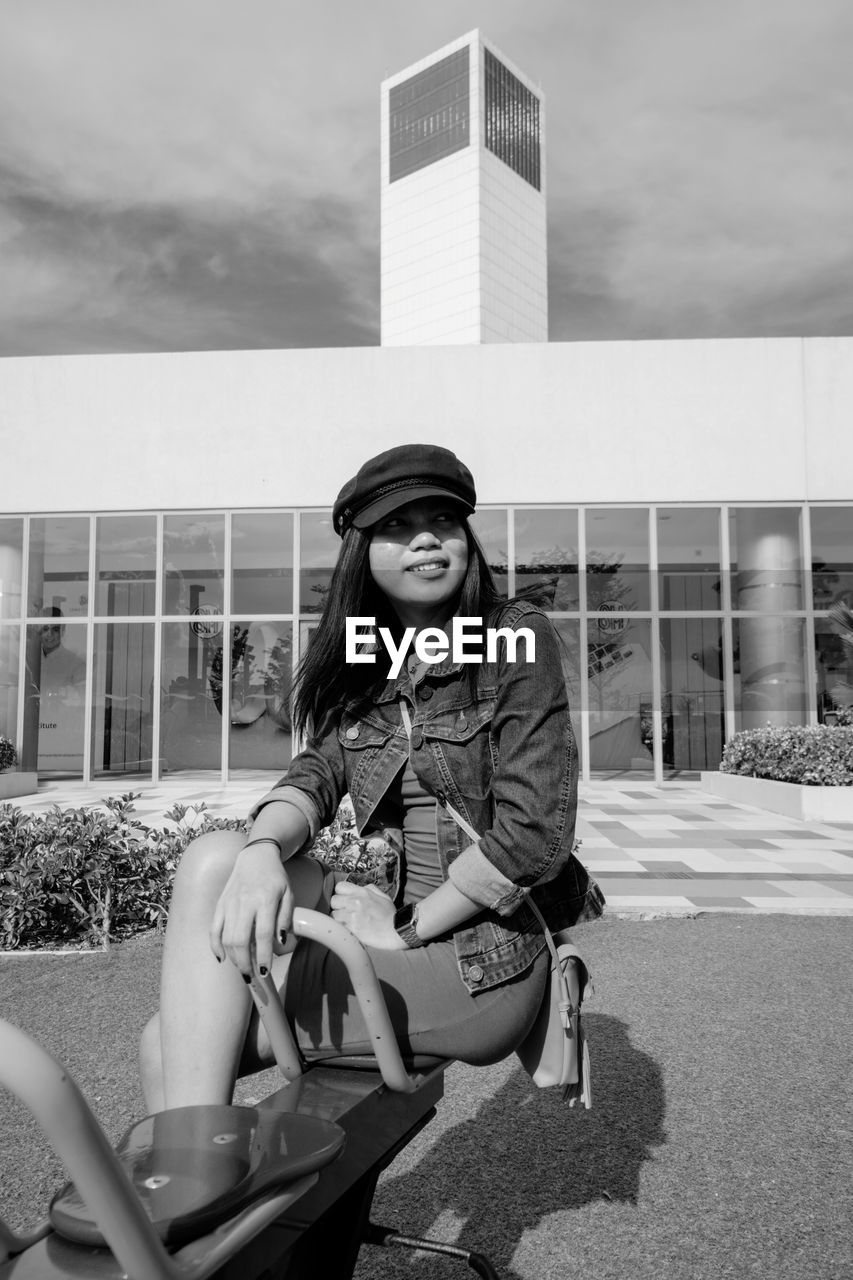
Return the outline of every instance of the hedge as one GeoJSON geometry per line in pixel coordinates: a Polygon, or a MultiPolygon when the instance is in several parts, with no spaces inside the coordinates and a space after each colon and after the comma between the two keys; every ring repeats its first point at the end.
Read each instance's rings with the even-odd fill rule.
{"type": "MultiPolygon", "coordinates": [[[[174,872],[186,847],[195,836],[217,830],[247,831],[249,819],[213,817],[203,805],[175,805],[163,815],[171,827],[148,827],[133,815],[136,792],[103,800],[104,808],[51,808],[46,814],[30,814],[8,803],[0,805],[0,948],[10,950],[60,946],[101,945],[165,924],[174,872]]],[[[319,833],[311,852],[327,867],[345,871],[355,883],[392,883],[397,856],[382,842],[359,839],[351,809],[345,802],[332,825],[319,833]]]]}
{"type": "Polygon", "coordinates": [[[736,733],[725,746],[720,766],[721,772],[813,786],[853,786],[853,728],[821,726],[811,727],[789,726],[747,730],[736,733]]]}

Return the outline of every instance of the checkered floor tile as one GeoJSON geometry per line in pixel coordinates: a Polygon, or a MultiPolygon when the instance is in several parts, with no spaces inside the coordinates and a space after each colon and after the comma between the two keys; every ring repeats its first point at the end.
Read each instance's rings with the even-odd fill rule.
{"type": "MultiPolygon", "coordinates": [[[[577,830],[581,859],[601,884],[612,912],[659,914],[719,910],[765,911],[810,914],[853,914],[853,824],[806,824],[750,807],[726,803],[701,791],[697,784],[673,783],[662,785],[609,782],[582,784],[577,830]]],[[[13,801],[28,812],[46,811],[53,803],[67,808],[97,804],[109,796],[136,791],[135,811],[142,820],[156,826],[173,803],[203,804],[217,816],[243,816],[279,775],[262,771],[247,771],[225,786],[205,773],[175,775],[155,786],[126,779],[85,786],[62,782],[41,784],[38,794],[13,801]]]]}

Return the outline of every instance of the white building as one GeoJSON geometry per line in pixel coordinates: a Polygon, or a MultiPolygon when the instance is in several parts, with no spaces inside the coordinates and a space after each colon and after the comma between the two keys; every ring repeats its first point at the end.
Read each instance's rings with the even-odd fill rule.
{"type": "MultiPolygon", "coordinates": [[[[473,300],[462,327],[449,298],[403,341],[401,329],[380,348],[27,358],[0,360],[0,731],[15,741],[23,765],[46,775],[155,779],[167,772],[283,767],[292,749],[288,705],[291,671],[318,616],[338,547],[329,509],[339,488],[368,456],[395,444],[424,439],[450,447],[473,469],[480,498],[474,524],[504,592],[536,587],[565,644],[565,668],[584,775],[674,778],[717,766],[724,741],[737,729],[766,723],[820,723],[853,698],[853,668],[827,611],[834,600],[853,598],[853,338],[572,343],[508,342],[513,309],[486,269],[481,231],[499,182],[535,195],[542,239],[531,233],[531,275],[544,277],[544,195],[481,144],[481,105],[470,106],[468,142],[391,183],[383,149],[384,229],[410,190],[436,193],[443,172],[472,197],[458,218],[475,246],[459,279],[459,296],[473,300]]],[[[491,49],[478,37],[467,37],[387,82],[382,97],[466,49],[472,105],[491,49]]],[[[422,283],[418,234],[408,238],[413,287],[422,283]]],[[[395,256],[383,245],[383,310],[395,256]]]]}
{"type": "Polygon", "coordinates": [[[383,346],[464,343],[548,341],[544,108],[541,92],[476,30],[384,81],[381,87],[381,329],[383,346]]]}

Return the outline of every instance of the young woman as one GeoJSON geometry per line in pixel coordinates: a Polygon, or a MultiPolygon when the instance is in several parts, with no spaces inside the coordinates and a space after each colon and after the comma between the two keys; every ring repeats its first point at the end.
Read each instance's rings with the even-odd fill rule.
{"type": "Polygon", "coordinates": [[[601,910],[587,873],[572,852],[576,807],[577,759],[556,635],[548,619],[527,601],[501,602],[482,551],[466,521],[476,503],[471,472],[446,448],[415,443],[394,448],[367,461],[339,495],[332,514],[343,543],[321,622],[295,682],[295,726],[308,737],[278,785],[255,806],[250,836],[219,832],[201,837],[186,851],[177,873],[165,942],[160,1011],[145,1030],[142,1048],[143,1080],[149,1109],[230,1101],[236,1076],[273,1061],[246,985],[253,967],[273,974],[299,1045],[313,1056],[369,1052],[369,1042],[342,963],[318,944],[288,936],[295,904],[329,911],[369,948],[402,1049],[488,1064],[507,1055],[523,1040],[541,1003],[549,964],[541,929],[525,901],[530,895],[553,930],[601,910]],[[345,793],[351,797],[360,834],[380,833],[401,849],[401,878],[397,899],[328,874],[309,854],[313,837],[331,822],[345,793]],[[466,619],[463,651],[425,662],[441,651],[441,634],[452,640],[454,619],[466,619]],[[448,803],[465,817],[481,838],[472,842],[446,810],[448,803]],[[372,654],[352,647],[356,630],[377,636],[372,654]],[[479,628],[497,633],[493,650],[475,647],[479,628]]]}

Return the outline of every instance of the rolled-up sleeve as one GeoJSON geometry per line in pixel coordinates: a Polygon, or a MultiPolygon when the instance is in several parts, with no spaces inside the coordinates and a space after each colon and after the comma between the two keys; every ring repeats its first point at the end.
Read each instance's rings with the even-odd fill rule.
{"type": "Polygon", "coordinates": [[[527,627],[535,634],[535,662],[525,662],[523,641],[517,647],[519,661],[508,662],[504,640],[499,651],[497,700],[491,727],[498,760],[491,782],[494,807],[492,825],[449,865],[449,878],[468,898],[505,916],[516,910],[532,886],[555,877],[567,862],[572,848],[577,804],[577,750],[571,726],[559,644],[551,622],[539,612],[522,615],[517,627],[527,627]]]}

